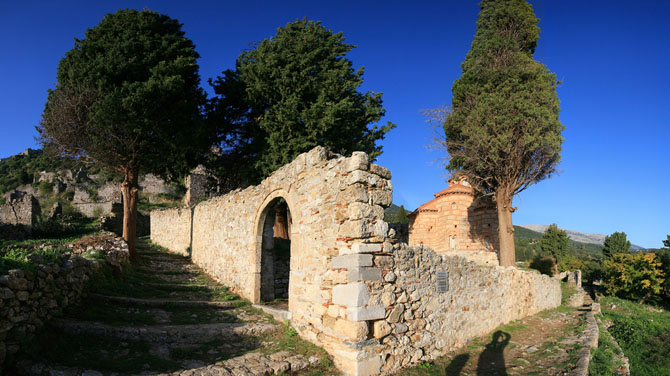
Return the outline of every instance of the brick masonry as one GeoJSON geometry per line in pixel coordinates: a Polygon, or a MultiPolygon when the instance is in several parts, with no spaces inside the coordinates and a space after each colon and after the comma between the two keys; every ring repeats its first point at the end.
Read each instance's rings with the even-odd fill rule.
{"type": "Polygon", "coordinates": [[[394,232],[383,220],[383,210],[392,203],[391,173],[387,169],[370,163],[366,154],[358,152],[346,158],[318,147],[279,169],[260,184],[199,203],[194,208],[160,210],[151,212],[151,241],[182,254],[190,246],[193,261],[220,281],[256,304],[261,300],[261,259],[265,219],[281,197],[290,210],[289,236],[291,243],[288,310],[292,313],[292,324],[303,337],[325,348],[343,373],[349,375],[372,375],[389,372],[436,356],[464,344],[466,340],[489,331],[498,325],[560,304],[560,283],[535,273],[471,262],[461,257],[440,255],[427,248],[410,247],[394,240],[394,232]],[[437,294],[434,290],[437,271],[448,271],[448,292],[437,294]]]}
{"type": "Polygon", "coordinates": [[[416,246],[422,245],[433,249],[440,254],[455,251],[492,251],[497,253],[499,246],[497,231],[498,227],[496,207],[490,200],[483,198],[476,198],[472,187],[465,180],[450,179],[448,188],[434,195],[434,199],[422,205],[409,215],[409,246],[416,246]]]}

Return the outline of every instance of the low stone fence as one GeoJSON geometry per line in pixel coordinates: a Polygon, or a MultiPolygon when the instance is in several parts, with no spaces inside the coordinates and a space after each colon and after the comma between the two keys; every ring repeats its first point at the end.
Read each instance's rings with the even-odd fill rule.
{"type": "Polygon", "coordinates": [[[17,269],[10,270],[7,275],[0,276],[0,370],[7,358],[18,351],[23,343],[32,337],[50,319],[69,305],[77,302],[81,295],[85,284],[94,270],[100,267],[100,261],[89,259],[78,255],[85,253],[94,255],[117,267],[128,261],[128,249],[126,243],[121,239],[106,235],[104,240],[88,245],[75,242],[69,246],[73,250],[62,255],[60,263],[42,264],[40,255],[29,254],[26,259],[37,265],[33,271],[17,269]]]}

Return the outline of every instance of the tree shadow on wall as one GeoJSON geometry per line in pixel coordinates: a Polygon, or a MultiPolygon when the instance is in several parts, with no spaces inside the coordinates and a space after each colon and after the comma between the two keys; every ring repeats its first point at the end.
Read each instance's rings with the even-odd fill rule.
{"type": "Polygon", "coordinates": [[[507,376],[505,361],[503,352],[505,347],[510,343],[511,335],[508,333],[498,330],[493,334],[491,342],[487,344],[485,350],[480,355],[478,360],[477,371],[477,376],[487,376],[492,375],[503,376],[507,376]]]}

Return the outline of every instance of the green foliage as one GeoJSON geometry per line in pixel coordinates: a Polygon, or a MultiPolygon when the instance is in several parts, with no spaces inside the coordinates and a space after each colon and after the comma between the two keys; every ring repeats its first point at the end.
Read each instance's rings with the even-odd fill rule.
{"type": "Polygon", "coordinates": [[[670,313],[647,305],[635,303],[613,297],[605,297],[600,300],[604,317],[614,323],[608,330],[623,349],[625,355],[630,359],[631,375],[653,376],[660,375],[670,375],[670,358],[666,355],[670,354],[670,313]]]}
{"type": "Polygon", "coordinates": [[[410,222],[408,216],[409,212],[404,208],[404,205],[401,205],[398,210],[395,214],[391,219],[391,223],[401,223],[405,224],[410,222]]]}
{"type": "Polygon", "coordinates": [[[607,258],[611,258],[613,254],[620,253],[629,253],[631,246],[631,242],[627,240],[626,232],[614,232],[612,235],[606,236],[602,250],[603,256],[607,258]]]}
{"type": "Polygon", "coordinates": [[[667,235],[667,239],[662,241],[664,245],[665,248],[670,248],[670,235],[667,235]]]}
{"type": "Polygon", "coordinates": [[[551,254],[557,264],[560,264],[566,256],[568,251],[568,240],[567,233],[563,230],[558,228],[556,224],[552,224],[546,230],[541,238],[540,245],[541,250],[546,254],[551,254]]]}
{"type": "Polygon", "coordinates": [[[268,175],[300,154],[320,145],[340,154],[348,155],[355,151],[366,151],[373,159],[380,154],[382,147],[375,143],[396,125],[389,123],[383,126],[369,126],[381,119],[385,114],[380,93],[357,91],[363,82],[363,68],[354,71],[352,62],[344,56],[355,47],[345,43],[342,33],[334,33],[318,23],[304,19],[289,23],[277,29],[276,35],[257,44],[254,49],[243,52],[238,58],[235,71],[227,71],[210,83],[218,95],[209,105],[209,119],[219,130],[227,157],[217,163],[230,163],[238,169],[247,167],[246,177],[252,181],[268,175]]]}
{"type": "MultiPolygon", "coordinates": [[[[574,270],[581,269],[583,272],[583,277],[585,281],[592,281],[602,279],[602,264],[601,259],[602,246],[595,244],[576,242],[568,238],[568,248],[566,254],[562,257],[558,266],[558,271],[574,270]]],[[[544,253],[541,248],[541,241],[543,234],[527,229],[523,227],[515,226],[515,247],[517,260],[524,261],[531,261],[536,255],[544,253]]]]}
{"type": "Polygon", "coordinates": [[[152,11],[120,10],[113,14],[107,14],[99,24],[87,30],[84,39],[75,39],[75,45],[59,63],[56,88],[50,92],[38,130],[42,141],[49,147],[54,147],[59,154],[82,159],[89,159],[118,171],[141,169],[161,175],[179,176],[202,150],[209,147],[211,140],[200,120],[200,108],[205,98],[200,87],[196,52],[193,43],[185,37],[178,21],[152,11]]]}
{"type": "Polygon", "coordinates": [[[50,194],[53,192],[54,182],[43,181],[39,183],[38,187],[38,191],[41,196],[45,196],[50,194]]]}
{"type": "Polygon", "coordinates": [[[499,202],[511,202],[512,196],[553,173],[560,159],[563,126],[559,121],[559,102],[556,92],[558,83],[554,74],[546,67],[533,59],[539,33],[538,22],[530,4],[523,0],[500,1],[482,0],[477,27],[472,47],[461,66],[463,75],[453,84],[452,111],[447,115],[444,127],[446,144],[450,159],[447,168],[465,175],[474,186],[484,193],[496,193],[499,202]]]}
{"type": "Polygon", "coordinates": [[[57,246],[59,247],[47,247],[35,249],[29,248],[11,248],[4,250],[0,253],[0,275],[7,274],[8,270],[15,269],[20,269],[35,272],[38,265],[27,261],[26,258],[29,254],[35,254],[43,258],[43,263],[60,262],[60,256],[64,253],[70,251],[68,248],[57,246]]]}
{"type": "Polygon", "coordinates": [[[555,265],[555,261],[553,257],[547,255],[537,254],[533,259],[529,265],[530,268],[537,270],[541,273],[547,275],[552,276],[554,273],[555,265]]]}
{"type": "Polygon", "coordinates": [[[654,253],[638,253],[634,254],[626,253],[614,253],[611,257],[605,260],[604,265],[604,269],[603,286],[607,294],[638,301],[654,300],[660,296],[661,288],[665,276],[654,253]]]}
{"type": "Polygon", "coordinates": [[[657,251],[656,250],[657,261],[662,264],[660,267],[664,274],[665,278],[664,282],[662,284],[662,294],[666,302],[670,303],[670,249],[662,249],[657,251]]]}
{"type": "Polygon", "coordinates": [[[47,156],[40,150],[36,150],[27,155],[21,154],[15,155],[4,160],[0,160],[0,193],[4,193],[12,190],[22,185],[31,184],[40,171],[56,171],[60,169],[68,168],[72,163],[64,161],[58,158],[51,158],[47,156]]]}
{"type": "Polygon", "coordinates": [[[95,186],[89,185],[88,184],[85,188],[85,189],[89,195],[89,198],[94,201],[97,201],[98,199],[98,190],[95,186]]]}

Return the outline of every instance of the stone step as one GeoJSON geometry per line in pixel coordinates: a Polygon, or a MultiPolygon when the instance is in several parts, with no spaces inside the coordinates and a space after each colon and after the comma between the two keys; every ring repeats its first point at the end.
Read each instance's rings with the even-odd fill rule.
{"type": "MultiPolygon", "coordinates": [[[[284,351],[268,355],[263,355],[259,353],[250,353],[212,364],[189,369],[166,373],[160,373],[144,370],[141,374],[145,375],[168,376],[237,376],[260,375],[277,375],[297,372],[319,363],[320,359],[316,357],[309,358],[284,351]]],[[[109,373],[92,369],[71,367],[40,362],[21,361],[18,365],[19,376],[39,376],[47,374],[54,375],[93,376],[102,376],[109,373]]]]}
{"type": "Polygon", "coordinates": [[[224,287],[223,286],[212,284],[196,284],[174,283],[147,282],[142,282],[138,285],[155,286],[155,287],[174,288],[178,292],[187,291],[182,289],[186,287],[191,287],[205,290],[206,289],[211,290],[224,287]]]}
{"type": "Polygon", "coordinates": [[[198,344],[225,338],[233,339],[237,337],[252,336],[258,336],[276,330],[277,324],[259,323],[225,323],[182,325],[128,326],[120,326],[110,325],[98,322],[87,322],[64,319],[52,320],[49,326],[58,331],[72,335],[83,335],[112,338],[125,341],[142,341],[161,344],[178,343],[198,344]]]}
{"type": "Polygon", "coordinates": [[[154,268],[143,266],[136,266],[134,270],[142,273],[156,275],[156,274],[163,275],[178,275],[187,274],[196,275],[202,273],[200,269],[194,266],[192,267],[179,267],[171,270],[167,270],[162,268],[154,268]]]}
{"type": "Polygon", "coordinates": [[[114,296],[90,293],[88,294],[88,298],[128,305],[136,305],[148,307],[155,307],[159,308],[168,306],[169,307],[173,307],[177,306],[184,307],[203,307],[207,306],[211,307],[226,308],[234,307],[240,304],[239,301],[227,301],[223,302],[195,300],[181,300],[159,299],[148,299],[114,296]]]}

